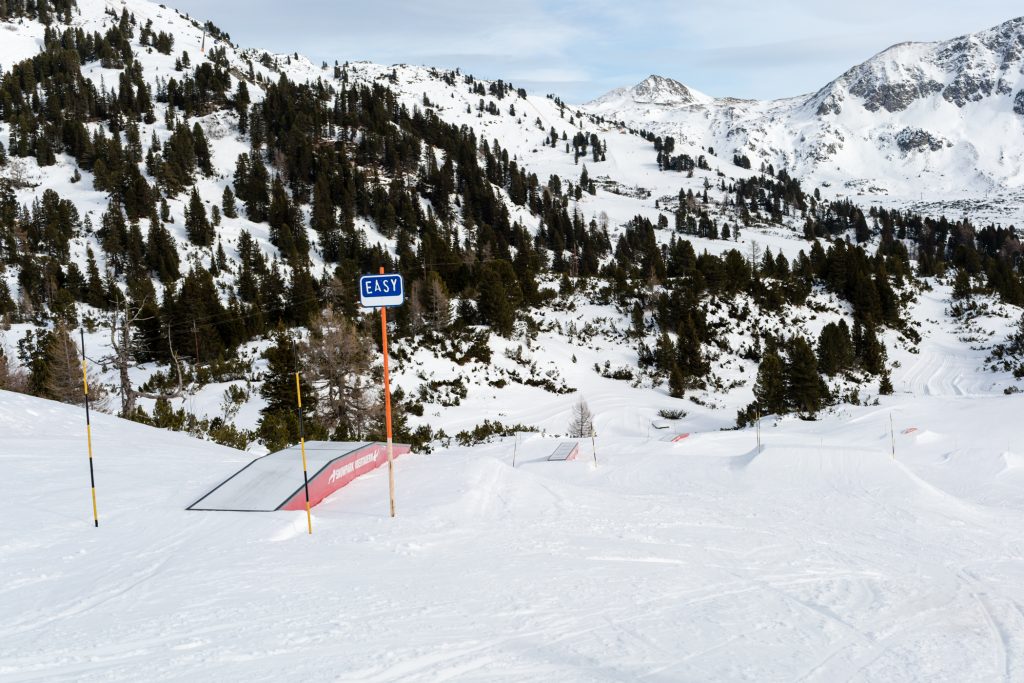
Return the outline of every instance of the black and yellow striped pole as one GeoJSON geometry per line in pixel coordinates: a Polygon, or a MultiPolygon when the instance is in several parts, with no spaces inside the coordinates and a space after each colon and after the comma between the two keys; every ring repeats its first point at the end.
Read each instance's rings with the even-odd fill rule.
{"type": "Polygon", "coordinates": [[[301,394],[300,375],[298,369],[298,358],[296,348],[293,340],[292,344],[294,357],[296,363],[295,378],[298,412],[299,430],[302,459],[307,519],[307,524],[308,534],[312,535],[311,510],[308,483],[308,472],[304,438],[304,426],[301,394]]]}
{"type": "Polygon", "coordinates": [[[85,400],[87,445],[89,467],[94,526],[98,528],[98,510],[97,506],[96,493],[91,436],[91,428],[89,396],[87,373],[87,364],[85,352],[84,329],[80,330],[82,347],[82,365],[83,387],[85,400]]]}

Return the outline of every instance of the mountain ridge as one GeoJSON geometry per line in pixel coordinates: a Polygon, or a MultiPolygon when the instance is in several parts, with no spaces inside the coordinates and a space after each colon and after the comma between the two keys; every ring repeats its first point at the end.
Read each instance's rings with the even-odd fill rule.
{"type": "MultiPolygon", "coordinates": [[[[708,97],[706,101],[653,104],[643,94],[645,81],[634,87],[617,89],[582,106],[587,112],[693,144],[751,156],[810,181],[848,188],[857,193],[870,189],[881,198],[911,199],[921,184],[956,197],[981,197],[1024,189],[1024,144],[1014,142],[1024,139],[1024,17],[1017,17],[985,30],[942,41],[897,43],[852,67],[813,93],[774,100],[748,100],[708,97]]],[[[665,78],[685,90],[685,84],[665,78]]]]}

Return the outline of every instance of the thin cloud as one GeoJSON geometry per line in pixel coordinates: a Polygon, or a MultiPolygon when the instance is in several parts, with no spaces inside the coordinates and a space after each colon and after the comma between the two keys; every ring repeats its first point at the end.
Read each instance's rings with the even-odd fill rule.
{"type": "Polygon", "coordinates": [[[675,78],[710,94],[744,97],[777,98],[813,91],[865,59],[899,41],[944,39],[992,26],[1021,13],[1017,4],[1002,0],[974,0],[970,3],[948,0],[864,0],[858,3],[823,3],[818,0],[779,0],[770,4],[748,0],[636,0],[521,0],[515,4],[466,0],[375,0],[371,2],[304,0],[282,3],[265,0],[170,0],[171,4],[198,17],[211,18],[243,45],[283,52],[298,51],[317,61],[369,60],[385,63],[408,63],[460,69],[483,78],[500,78],[547,92],[554,88],[569,102],[587,101],[614,87],[630,85],[653,72],[675,78]]]}

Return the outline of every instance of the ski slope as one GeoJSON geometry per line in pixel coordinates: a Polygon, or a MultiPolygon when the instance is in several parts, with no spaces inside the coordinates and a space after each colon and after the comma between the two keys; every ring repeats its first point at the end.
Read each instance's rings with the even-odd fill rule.
{"type": "Polygon", "coordinates": [[[315,508],[313,536],[307,536],[303,513],[190,513],[183,508],[250,458],[246,454],[99,414],[93,422],[101,528],[91,528],[82,410],[19,395],[0,393],[0,676],[10,681],[213,680],[473,681],[886,680],[1020,681],[1024,675],[1024,455],[1013,442],[1024,397],[895,396],[873,407],[849,407],[818,422],[764,421],[760,454],[752,430],[698,432],[675,445],[616,421],[613,395],[597,400],[597,459],[585,440],[579,462],[546,462],[558,439],[539,435],[397,460],[398,518],[387,518],[387,474],[374,471],[315,508]]]}

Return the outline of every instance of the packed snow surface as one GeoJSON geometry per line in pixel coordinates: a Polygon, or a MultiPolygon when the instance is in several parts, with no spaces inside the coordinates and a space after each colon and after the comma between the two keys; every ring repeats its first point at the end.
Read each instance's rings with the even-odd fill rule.
{"type": "MultiPolygon", "coordinates": [[[[720,680],[1021,680],[1024,676],[1024,456],[1014,436],[1024,400],[1020,395],[965,398],[951,393],[889,396],[880,406],[847,408],[816,422],[764,420],[760,453],[752,430],[696,432],[676,445],[630,426],[629,405],[604,396],[596,441],[582,440],[580,461],[547,462],[559,439],[538,434],[397,460],[398,517],[387,517],[387,473],[378,469],[315,508],[313,536],[306,535],[304,513],[190,513],[183,508],[250,459],[247,454],[98,414],[93,425],[100,528],[92,528],[82,409],[0,392],[0,677],[6,680],[513,680],[517,681],[720,680]]],[[[690,432],[684,419],[671,428],[690,432]]]]}

